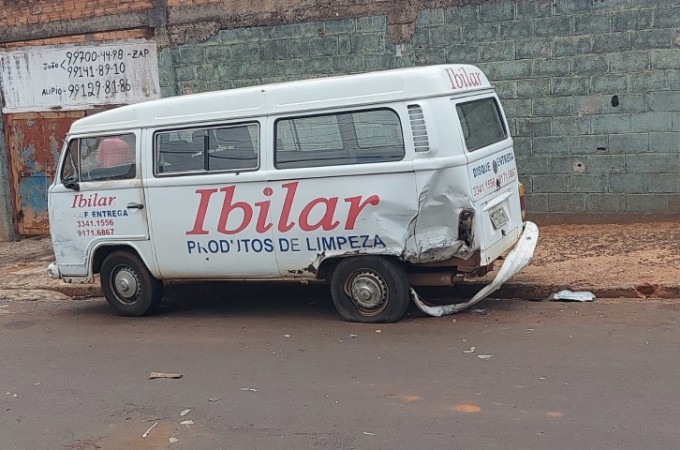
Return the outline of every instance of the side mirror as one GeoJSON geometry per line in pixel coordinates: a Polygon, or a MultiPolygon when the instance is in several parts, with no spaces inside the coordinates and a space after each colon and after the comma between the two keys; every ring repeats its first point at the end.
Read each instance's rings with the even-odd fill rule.
{"type": "Polygon", "coordinates": [[[78,181],[74,180],[76,179],[72,177],[68,177],[62,180],[63,184],[67,189],[71,189],[75,191],[79,191],[80,190],[78,181]]]}

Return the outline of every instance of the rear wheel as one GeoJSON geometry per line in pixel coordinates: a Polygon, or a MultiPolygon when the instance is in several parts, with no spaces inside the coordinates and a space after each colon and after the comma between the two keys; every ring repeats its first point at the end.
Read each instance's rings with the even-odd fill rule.
{"type": "Polygon", "coordinates": [[[410,293],[407,275],[403,267],[393,260],[378,256],[358,256],[343,259],[334,270],[331,279],[331,292],[334,305],[342,317],[347,320],[366,323],[379,322],[396,322],[407,312],[410,300],[410,293]]]}
{"type": "Polygon", "coordinates": [[[163,291],[163,285],[161,281],[153,277],[144,264],[137,256],[125,251],[116,251],[107,256],[102,265],[100,274],[102,290],[108,302],[114,309],[118,315],[132,317],[148,315],[154,311],[160,303],[163,291]]]}

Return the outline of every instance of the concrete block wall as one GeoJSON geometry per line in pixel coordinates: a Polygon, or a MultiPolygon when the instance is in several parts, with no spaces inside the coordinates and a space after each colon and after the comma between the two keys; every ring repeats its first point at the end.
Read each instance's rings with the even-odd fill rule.
{"type": "Polygon", "coordinates": [[[680,0],[593,0],[523,1],[517,0],[419,10],[410,40],[396,44],[389,39],[387,15],[377,15],[259,27],[222,29],[205,41],[165,48],[160,54],[161,67],[174,68],[174,73],[162,75],[164,94],[188,93],[305,78],[438,63],[471,63],[483,68],[500,93],[515,141],[520,176],[527,188],[528,209],[532,215],[546,221],[597,221],[680,215],[680,0]]]}

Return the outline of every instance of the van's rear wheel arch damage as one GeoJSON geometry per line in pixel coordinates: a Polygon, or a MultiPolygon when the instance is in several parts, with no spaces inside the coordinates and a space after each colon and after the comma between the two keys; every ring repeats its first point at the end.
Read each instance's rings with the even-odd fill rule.
{"type": "Polygon", "coordinates": [[[154,312],[160,303],[163,293],[163,283],[153,276],[134,250],[130,249],[117,249],[105,255],[101,263],[100,272],[101,286],[108,303],[113,307],[117,314],[130,317],[143,316],[154,312]]]}
{"type": "Polygon", "coordinates": [[[348,257],[336,260],[334,269],[330,277],[332,300],[340,315],[346,320],[369,323],[374,322],[394,322],[399,320],[407,311],[410,301],[409,281],[402,263],[393,257],[365,255],[348,257]]]}

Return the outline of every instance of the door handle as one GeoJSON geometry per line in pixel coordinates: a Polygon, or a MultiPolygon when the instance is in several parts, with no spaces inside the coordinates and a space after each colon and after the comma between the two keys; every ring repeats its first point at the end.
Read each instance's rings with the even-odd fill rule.
{"type": "Polygon", "coordinates": [[[144,208],[144,205],[139,203],[129,203],[128,202],[127,209],[136,209],[140,210],[144,208]]]}

